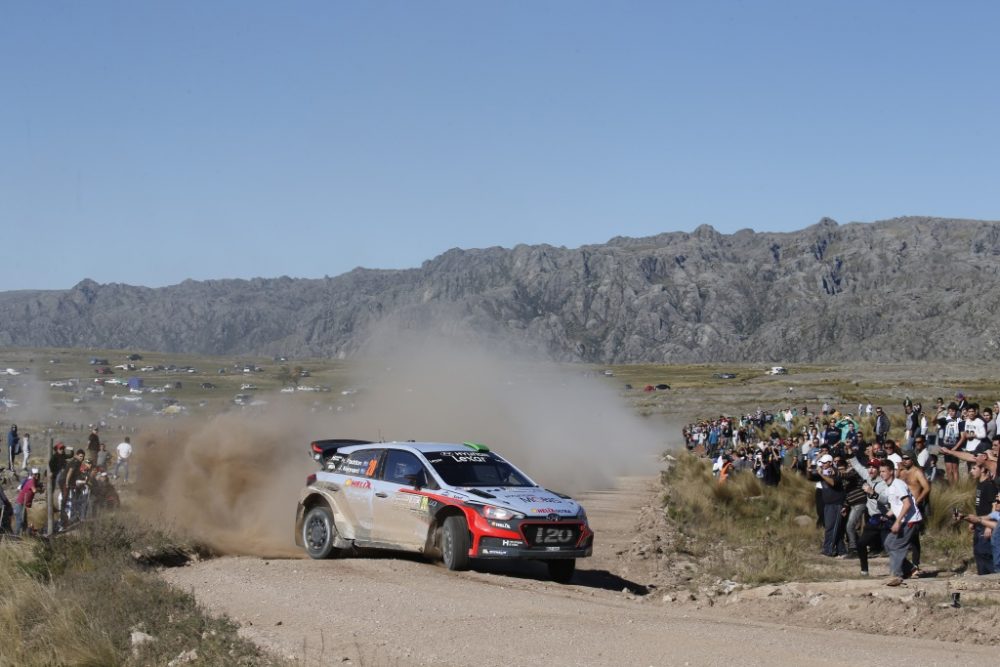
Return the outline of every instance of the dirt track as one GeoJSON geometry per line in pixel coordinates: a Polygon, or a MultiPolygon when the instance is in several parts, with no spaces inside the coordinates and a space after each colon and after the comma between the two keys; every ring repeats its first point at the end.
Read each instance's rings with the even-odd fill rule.
{"type": "Polygon", "coordinates": [[[832,664],[927,665],[986,664],[995,660],[996,648],[836,631],[781,626],[782,617],[749,621],[719,606],[707,609],[665,601],[662,593],[644,586],[651,561],[620,558],[619,553],[629,549],[638,510],[652,500],[653,478],[623,478],[615,491],[581,495],[598,537],[594,558],[580,563],[574,585],[562,586],[547,581],[543,566],[492,566],[461,574],[409,557],[356,558],[318,562],[307,560],[266,560],[249,557],[221,558],[163,572],[168,581],[193,593],[210,611],[227,614],[243,626],[241,633],[281,655],[297,657],[307,666],[332,664],[397,665],[639,665],[786,664],[807,665],[832,664]]]}

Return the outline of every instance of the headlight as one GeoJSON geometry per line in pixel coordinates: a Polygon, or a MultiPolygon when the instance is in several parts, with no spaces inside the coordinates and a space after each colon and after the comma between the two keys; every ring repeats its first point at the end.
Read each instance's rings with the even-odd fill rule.
{"type": "Polygon", "coordinates": [[[483,506],[483,514],[487,519],[501,520],[522,519],[525,515],[506,508],[485,505],[487,506],[483,506]]]}

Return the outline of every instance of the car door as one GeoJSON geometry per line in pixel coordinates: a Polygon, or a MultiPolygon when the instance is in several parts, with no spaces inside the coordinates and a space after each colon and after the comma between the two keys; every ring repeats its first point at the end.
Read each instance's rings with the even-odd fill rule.
{"type": "Polygon", "coordinates": [[[379,543],[409,550],[421,551],[425,545],[430,517],[431,501],[425,496],[415,493],[417,485],[425,488],[431,478],[419,458],[409,451],[388,449],[381,467],[380,479],[372,481],[375,489],[373,503],[375,521],[373,540],[379,543]]]}
{"type": "Polygon", "coordinates": [[[374,521],[372,500],[375,492],[373,484],[381,456],[385,450],[379,448],[357,450],[348,454],[337,468],[339,492],[342,503],[341,510],[353,530],[354,534],[344,536],[363,542],[372,540],[374,521]]]}

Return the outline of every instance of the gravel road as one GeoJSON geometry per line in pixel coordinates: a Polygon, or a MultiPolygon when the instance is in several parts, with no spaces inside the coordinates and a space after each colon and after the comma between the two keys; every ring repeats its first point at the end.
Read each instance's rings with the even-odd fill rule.
{"type": "Polygon", "coordinates": [[[615,490],[581,495],[597,535],[594,558],[579,562],[574,585],[564,586],[547,581],[545,568],[536,564],[492,565],[457,574],[417,558],[401,556],[313,561],[305,559],[271,560],[249,557],[224,557],[164,571],[167,581],[194,594],[211,612],[228,615],[242,625],[241,633],[277,654],[296,658],[306,665],[365,665],[504,666],[534,664],[578,666],[633,665],[815,665],[929,665],[992,664],[997,648],[780,625],[782,618],[754,619],[728,616],[722,608],[698,610],[670,603],[643,584],[647,565],[620,557],[632,541],[637,509],[650,502],[654,478],[622,478],[615,490]]]}

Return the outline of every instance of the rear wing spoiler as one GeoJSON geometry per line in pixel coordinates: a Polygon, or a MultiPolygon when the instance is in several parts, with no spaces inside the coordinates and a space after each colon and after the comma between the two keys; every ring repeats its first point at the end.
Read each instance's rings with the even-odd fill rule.
{"type": "Polygon", "coordinates": [[[371,441],[356,439],[325,439],[314,441],[310,443],[310,454],[314,460],[318,462],[321,468],[331,469],[337,465],[342,460],[343,456],[338,453],[340,448],[353,445],[373,444],[371,441]]]}

